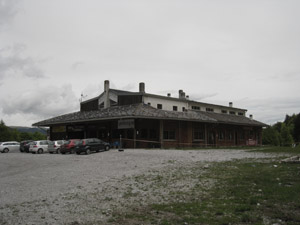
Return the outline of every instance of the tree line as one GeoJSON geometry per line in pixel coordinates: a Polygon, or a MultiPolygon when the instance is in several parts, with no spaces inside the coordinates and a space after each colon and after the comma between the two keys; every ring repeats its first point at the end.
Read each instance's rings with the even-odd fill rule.
{"type": "Polygon", "coordinates": [[[300,139],[300,113],[298,114],[293,114],[292,116],[286,115],[285,120],[282,122],[278,122],[275,124],[264,129],[263,128],[262,141],[264,145],[285,146],[290,146],[293,144],[298,143],[299,145],[300,139]]]}
{"type": "Polygon", "coordinates": [[[31,133],[25,132],[21,132],[16,129],[13,129],[6,126],[3,120],[1,120],[0,123],[0,142],[11,141],[16,141],[20,142],[24,140],[44,140],[46,139],[46,135],[44,135],[38,132],[31,133]]]}

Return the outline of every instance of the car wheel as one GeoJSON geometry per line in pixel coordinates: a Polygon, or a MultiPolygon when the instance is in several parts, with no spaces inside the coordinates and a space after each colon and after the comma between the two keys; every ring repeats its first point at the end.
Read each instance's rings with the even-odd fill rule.
{"type": "Polygon", "coordinates": [[[91,153],[90,149],[87,149],[86,151],[86,155],[89,155],[91,153]]]}
{"type": "Polygon", "coordinates": [[[53,154],[53,152],[50,152],[48,153],[53,154]]]}
{"type": "Polygon", "coordinates": [[[80,155],[80,152],[76,152],[77,155],[80,155]]]}
{"type": "Polygon", "coordinates": [[[105,151],[107,151],[111,148],[109,146],[105,146],[105,151]]]}
{"type": "Polygon", "coordinates": [[[60,149],[59,147],[56,151],[57,154],[60,154],[60,149]]]}
{"type": "Polygon", "coordinates": [[[43,152],[43,149],[38,149],[37,153],[40,154],[44,153],[43,152]]]}
{"type": "Polygon", "coordinates": [[[7,149],[6,147],[3,151],[3,153],[8,153],[9,151],[8,147],[7,149]]]}

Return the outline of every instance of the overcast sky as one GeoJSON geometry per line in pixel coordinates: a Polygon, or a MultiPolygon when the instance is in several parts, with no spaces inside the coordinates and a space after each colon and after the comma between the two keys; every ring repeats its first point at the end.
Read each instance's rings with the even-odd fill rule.
{"type": "Polygon", "coordinates": [[[13,0],[0,0],[0,118],[8,125],[31,126],[32,123],[55,116],[79,110],[79,100],[81,93],[90,98],[95,97],[103,91],[104,80],[110,80],[112,88],[138,91],[138,82],[146,82],[146,92],[164,95],[170,92],[174,96],[178,96],[178,90],[183,89],[192,100],[224,105],[231,101],[235,107],[248,109],[247,116],[252,113],[256,120],[270,124],[283,120],[286,114],[300,113],[300,0],[128,0],[13,0]]]}

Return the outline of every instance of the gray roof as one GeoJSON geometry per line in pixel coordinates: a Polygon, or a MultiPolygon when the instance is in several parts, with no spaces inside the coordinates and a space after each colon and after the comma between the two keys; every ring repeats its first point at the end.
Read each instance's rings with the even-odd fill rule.
{"type": "Polygon", "coordinates": [[[248,118],[244,116],[231,115],[227,114],[220,114],[211,112],[207,112],[190,110],[183,112],[160,110],[162,109],[157,109],[145,104],[134,104],[136,105],[115,106],[104,109],[89,111],[76,112],[63,115],[35,123],[33,126],[47,126],[63,124],[78,123],[107,120],[131,118],[161,119],[166,120],[174,120],[195,121],[200,122],[219,123],[230,124],[243,125],[258,126],[262,127],[267,125],[262,123],[248,118]]]}

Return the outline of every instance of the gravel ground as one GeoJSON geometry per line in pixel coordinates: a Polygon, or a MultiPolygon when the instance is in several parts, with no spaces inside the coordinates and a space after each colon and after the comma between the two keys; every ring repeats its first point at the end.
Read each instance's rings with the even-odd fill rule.
{"type": "Polygon", "coordinates": [[[196,151],[166,150],[131,150],[127,149],[123,152],[113,150],[87,155],[65,155],[47,154],[37,155],[22,153],[14,153],[0,154],[0,224],[78,224],[93,223],[103,224],[109,219],[114,209],[121,209],[131,202],[133,204],[152,201],[163,201],[159,192],[163,192],[170,188],[184,188],[184,184],[179,184],[172,187],[163,187],[159,190],[149,190],[150,184],[136,185],[137,179],[141,176],[145,177],[160,174],[166,174],[180,167],[187,167],[194,163],[202,163],[206,165],[212,162],[228,161],[233,159],[256,158],[269,158],[273,155],[241,150],[200,150],[196,151]],[[134,196],[132,199],[127,197],[134,196]]]}

